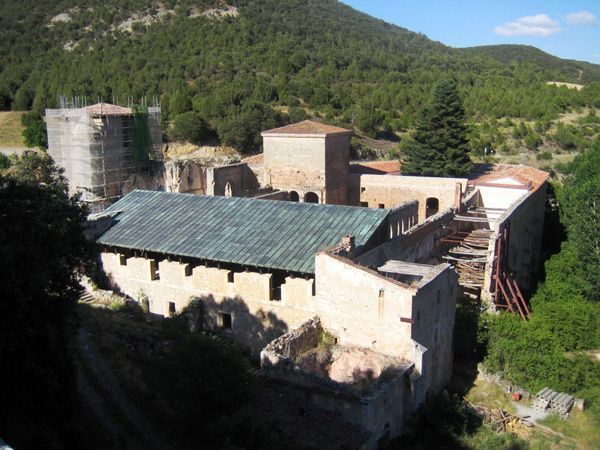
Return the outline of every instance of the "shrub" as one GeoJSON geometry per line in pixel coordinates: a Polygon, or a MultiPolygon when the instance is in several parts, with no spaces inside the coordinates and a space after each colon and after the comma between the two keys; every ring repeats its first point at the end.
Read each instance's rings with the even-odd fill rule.
{"type": "Polygon", "coordinates": [[[539,160],[551,160],[553,156],[551,152],[547,151],[543,152],[536,155],[536,159],[539,160]]]}

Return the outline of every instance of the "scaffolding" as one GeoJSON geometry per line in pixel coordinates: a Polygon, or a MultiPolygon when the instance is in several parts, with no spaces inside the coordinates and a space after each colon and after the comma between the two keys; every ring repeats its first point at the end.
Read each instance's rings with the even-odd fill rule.
{"type": "Polygon", "coordinates": [[[65,171],[71,193],[80,193],[83,201],[89,203],[93,213],[101,211],[109,204],[121,197],[124,183],[135,173],[147,171],[151,160],[162,160],[162,142],[160,124],[160,107],[127,108],[105,103],[99,103],[94,105],[78,108],[46,109],[46,118],[48,137],[48,153],[65,171]]]}

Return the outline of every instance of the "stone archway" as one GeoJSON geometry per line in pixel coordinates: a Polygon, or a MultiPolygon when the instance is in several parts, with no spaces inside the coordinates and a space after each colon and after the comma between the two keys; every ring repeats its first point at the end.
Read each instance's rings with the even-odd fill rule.
{"type": "Polygon", "coordinates": [[[289,200],[293,202],[299,202],[300,199],[299,196],[298,192],[294,191],[290,191],[289,194],[289,200]]]}
{"type": "Polygon", "coordinates": [[[313,192],[306,192],[304,196],[304,202],[307,203],[314,203],[318,204],[319,202],[319,198],[317,194],[313,192]]]}

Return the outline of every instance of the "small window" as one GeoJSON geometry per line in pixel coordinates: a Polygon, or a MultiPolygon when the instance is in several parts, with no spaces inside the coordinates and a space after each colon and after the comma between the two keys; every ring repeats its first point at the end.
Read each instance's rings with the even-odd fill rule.
{"type": "Polygon", "coordinates": [[[361,187],[360,190],[361,193],[363,193],[367,190],[366,189],[365,187],[361,187]]]}
{"type": "Polygon", "coordinates": [[[127,259],[125,255],[120,254],[119,257],[119,264],[122,266],[127,266],[127,259]]]}
{"type": "Polygon", "coordinates": [[[378,206],[379,209],[384,209],[385,207],[386,206],[382,203],[379,203],[378,206]]]}
{"type": "Polygon", "coordinates": [[[290,201],[295,202],[299,202],[299,196],[298,192],[294,191],[290,191],[289,196],[290,201]]]}
{"type": "Polygon", "coordinates": [[[188,264],[185,266],[184,273],[186,277],[188,277],[192,275],[192,266],[188,264]]]}
{"type": "Polygon", "coordinates": [[[220,313],[220,323],[221,329],[228,330],[232,329],[232,315],[227,313],[220,313]]]}
{"type": "Polygon", "coordinates": [[[169,316],[173,316],[176,312],[176,306],[175,302],[168,302],[168,312],[169,316]]]}
{"type": "Polygon", "coordinates": [[[438,213],[439,209],[439,201],[437,198],[431,197],[426,199],[426,217],[429,217],[434,215],[438,213]]]}
{"type": "Polygon", "coordinates": [[[368,207],[368,202],[360,202],[360,206],[363,207],[368,207]]]}
{"type": "Polygon", "coordinates": [[[150,264],[150,272],[151,280],[160,280],[160,275],[157,261],[151,259],[150,264]]]}
{"type": "Polygon", "coordinates": [[[234,273],[233,271],[229,271],[227,275],[227,279],[228,283],[233,283],[234,281],[234,273]]]}

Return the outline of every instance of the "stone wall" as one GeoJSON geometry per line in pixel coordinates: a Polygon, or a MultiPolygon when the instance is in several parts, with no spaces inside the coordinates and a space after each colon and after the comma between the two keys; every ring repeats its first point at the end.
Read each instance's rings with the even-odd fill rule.
{"type": "Polygon", "coordinates": [[[482,299],[492,303],[491,293],[493,265],[495,248],[494,244],[496,239],[504,230],[508,228],[508,245],[507,270],[513,273],[521,290],[526,293],[534,290],[538,280],[541,267],[540,253],[544,221],[546,193],[546,184],[542,184],[537,190],[525,193],[521,191],[521,197],[494,222],[494,232],[490,239],[488,260],[482,294],[482,299]]]}
{"type": "Polygon", "coordinates": [[[394,238],[375,248],[357,257],[357,261],[361,264],[372,268],[376,268],[382,265],[388,260],[392,259],[410,262],[425,263],[437,262],[438,244],[440,237],[449,232],[448,226],[452,223],[454,216],[453,211],[447,210],[430,217],[423,222],[417,224],[408,230],[403,234],[394,238]]]}
{"type": "Polygon", "coordinates": [[[304,397],[322,408],[338,415],[350,423],[360,426],[372,434],[365,448],[376,449],[380,439],[385,437],[392,438],[400,435],[403,430],[407,414],[411,407],[411,383],[410,378],[414,365],[410,364],[393,369],[371,381],[368,390],[358,391],[344,383],[337,382],[306,370],[296,362],[296,358],[312,348],[317,347],[319,335],[323,330],[319,320],[315,318],[308,321],[298,329],[284,335],[270,343],[261,353],[261,370],[267,376],[290,385],[304,393],[304,397]]]}
{"type": "Polygon", "coordinates": [[[417,200],[419,204],[419,221],[423,221],[426,217],[427,199],[432,198],[438,199],[440,211],[455,207],[460,204],[460,196],[466,191],[467,179],[457,178],[422,177],[395,175],[383,175],[349,174],[348,179],[348,205],[365,206],[375,208],[382,207],[389,208],[413,200],[417,200]]]}
{"type": "Polygon", "coordinates": [[[263,184],[274,188],[298,193],[301,201],[308,192],[314,192],[318,197],[320,203],[335,204],[347,204],[347,178],[349,163],[349,135],[329,136],[283,136],[269,135],[263,137],[264,155],[264,167],[261,175],[263,184]]]}
{"type": "Polygon", "coordinates": [[[187,263],[130,256],[117,253],[102,252],[101,256],[102,266],[113,286],[125,294],[135,299],[146,295],[149,301],[150,312],[164,316],[181,312],[194,299],[200,300],[203,312],[202,325],[207,329],[223,332],[247,346],[257,355],[269,341],[294,328],[315,315],[311,307],[313,303],[313,280],[287,276],[281,288],[282,300],[273,300],[272,274],[247,271],[235,272],[217,267],[193,266],[187,263]],[[224,313],[231,317],[231,328],[224,328],[224,313]]]}
{"type": "Polygon", "coordinates": [[[438,392],[450,381],[453,364],[453,332],[455,320],[456,305],[458,290],[458,275],[451,266],[447,265],[447,269],[441,272],[431,281],[419,289],[413,300],[412,321],[412,340],[428,349],[424,355],[423,374],[426,392],[438,392]]]}
{"type": "Polygon", "coordinates": [[[191,160],[171,160],[165,162],[165,184],[167,192],[191,193],[199,195],[206,195],[206,166],[198,162],[191,160]]]}
{"type": "Polygon", "coordinates": [[[389,230],[388,235],[390,239],[406,232],[418,222],[418,214],[419,206],[418,201],[414,200],[392,207],[387,219],[389,230]]]}
{"type": "Polygon", "coordinates": [[[301,188],[305,190],[315,190],[321,193],[325,188],[326,155],[325,150],[325,137],[309,137],[303,138],[280,136],[263,136],[264,172],[264,183],[278,189],[293,190],[301,188]]]}

